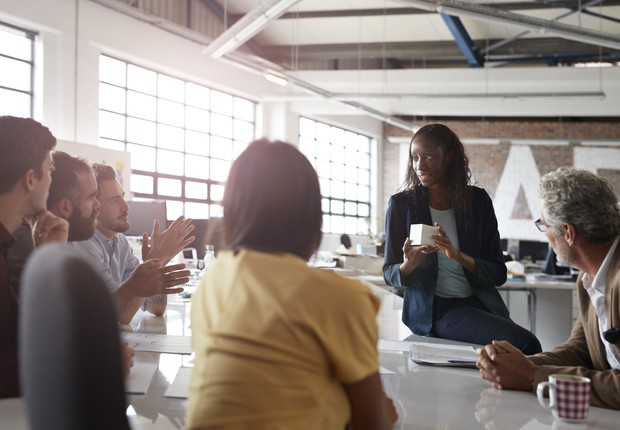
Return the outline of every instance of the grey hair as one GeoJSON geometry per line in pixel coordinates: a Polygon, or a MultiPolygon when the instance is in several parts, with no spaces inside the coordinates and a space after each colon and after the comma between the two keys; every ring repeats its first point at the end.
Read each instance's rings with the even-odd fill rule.
{"type": "Polygon", "coordinates": [[[591,243],[600,243],[613,238],[620,233],[620,209],[618,205],[618,200],[609,182],[603,178],[591,172],[572,168],[561,167],[544,175],[540,184],[539,190],[545,216],[545,221],[553,227],[556,234],[562,234],[562,223],[569,223],[574,225],[578,233],[587,241],[591,243]]]}

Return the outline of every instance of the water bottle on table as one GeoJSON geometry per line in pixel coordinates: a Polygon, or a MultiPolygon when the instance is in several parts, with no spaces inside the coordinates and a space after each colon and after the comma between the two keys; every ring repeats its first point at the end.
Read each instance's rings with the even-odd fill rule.
{"type": "Polygon", "coordinates": [[[215,258],[214,245],[207,244],[205,247],[205,255],[203,259],[197,261],[197,269],[202,270],[204,269],[207,270],[214,264],[215,258]]]}

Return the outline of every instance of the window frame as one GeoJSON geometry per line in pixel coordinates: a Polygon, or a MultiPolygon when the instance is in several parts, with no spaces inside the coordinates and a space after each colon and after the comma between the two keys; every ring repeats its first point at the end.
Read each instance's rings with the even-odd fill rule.
{"type": "MultiPolygon", "coordinates": [[[[371,221],[374,207],[373,200],[374,185],[372,176],[373,172],[373,146],[376,140],[368,135],[301,115],[299,119],[299,149],[310,161],[317,172],[321,186],[323,214],[323,232],[329,234],[340,234],[369,235],[372,229],[371,221]],[[334,157],[332,153],[334,144],[338,145],[336,151],[345,153],[349,150],[346,143],[339,143],[331,138],[334,133],[343,134],[364,140],[365,148],[355,150],[358,156],[363,155],[366,159],[365,165],[360,167],[359,163],[347,161],[346,154],[340,162],[334,163],[334,157]],[[316,125],[330,130],[330,137],[329,142],[323,141],[319,144],[319,139],[316,134],[316,125]],[[303,121],[313,122],[315,129],[315,134],[311,137],[304,135],[303,121]],[[317,157],[317,146],[324,146],[329,145],[330,156],[328,161],[325,157],[317,157]],[[332,191],[334,183],[342,185],[344,189],[341,197],[333,195],[332,191]],[[356,187],[358,191],[356,198],[350,198],[346,190],[348,185],[356,187]],[[335,164],[342,167],[345,171],[337,173],[337,178],[334,178],[332,167],[335,164]],[[309,138],[314,142],[313,155],[306,151],[309,138]],[[358,173],[357,178],[353,181],[346,171],[352,168],[358,173]],[[342,229],[333,226],[334,217],[342,219],[342,229]],[[347,226],[347,219],[356,219],[356,229],[347,226]],[[366,171],[365,183],[360,182],[360,171],[366,171]],[[360,188],[367,189],[366,199],[360,197],[360,188]],[[347,213],[347,207],[351,208],[353,204],[356,208],[355,214],[347,213]],[[324,188],[325,182],[329,182],[330,190],[328,193],[324,188]],[[360,214],[360,206],[366,206],[366,213],[360,214]],[[325,175],[327,162],[329,166],[329,176],[325,175]]],[[[320,153],[327,152],[326,148],[320,153]]]]}
{"type": "Polygon", "coordinates": [[[107,137],[99,124],[99,145],[114,149],[110,142],[121,145],[123,150],[131,153],[131,148],[138,147],[153,151],[153,171],[133,167],[137,164],[132,161],[131,172],[131,188],[138,177],[151,180],[152,192],[129,190],[135,199],[165,200],[168,204],[168,219],[174,219],[180,212],[169,209],[179,202],[182,206],[182,214],[197,219],[196,216],[187,215],[189,204],[206,204],[209,208],[201,218],[208,218],[222,215],[221,199],[226,178],[213,179],[212,164],[220,162],[227,163],[229,168],[241,151],[255,138],[257,125],[257,103],[251,100],[166,73],[125,60],[102,52],[99,58],[105,57],[124,64],[124,84],[113,83],[99,75],[99,92],[101,100],[102,86],[109,85],[124,91],[122,112],[108,109],[99,101],[98,109],[100,117],[102,113],[123,116],[123,139],[107,137]],[[128,136],[130,125],[128,119],[148,121],[153,128],[152,145],[131,141],[128,136]],[[143,92],[129,83],[129,75],[131,67],[153,72],[155,81],[153,93],[143,92]],[[148,118],[128,112],[128,107],[130,94],[154,98],[154,117],[148,118]],[[183,160],[183,166],[178,173],[159,172],[159,150],[174,152],[183,160]],[[187,176],[187,156],[203,157],[209,165],[208,174],[204,177],[187,176]],[[172,105],[176,103],[183,112],[183,125],[161,121],[160,112],[162,104],[172,105]],[[201,110],[205,114],[209,124],[206,131],[188,126],[187,112],[193,110],[201,110]],[[160,143],[162,132],[167,127],[174,127],[182,136],[182,142],[175,147],[160,143]],[[203,135],[206,154],[187,150],[188,135],[192,133],[203,135]],[[160,79],[168,82],[175,80],[182,84],[183,96],[163,94],[160,85],[160,79]],[[197,87],[208,94],[208,107],[197,105],[188,100],[188,91],[197,87]],[[224,116],[230,119],[229,135],[217,134],[212,125],[214,116],[218,118],[224,116]],[[163,194],[159,181],[167,179],[180,182],[180,194],[176,195],[163,194]],[[228,115],[213,108],[213,95],[229,98],[232,108],[228,115]],[[204,184],[206,191],[206,197],[188,197],[188,184],[204,184]],[[212,153],[214,145],[223,141],[231,146],[223,151],[229,153],[230,157],[212,153]],[[237,121],[241,121],[250,133],[243,139],[238,139],[235,133],[237,121]],[[237,116],[240,110],[238,103],[251,104],[249,115],[237,116]]]}
{"type": "Polygon", "coordinates": [[[34,115],[35,64],[35,42],[38,35],[36,32],[20,27],[1,21],[0,22],[0,30],[10,32],[18,35],[30,40],[30,61],[26,60],[9,55],[0,51],[0,57],[15,61],[22,63],[28,64],[30,69],[30,90],[26,91],[21,89],[0,85],[0,89],[8,91],[12,91],[17,93],[26,94],[29,98],[29,116],[31,119],[34,115]]]}

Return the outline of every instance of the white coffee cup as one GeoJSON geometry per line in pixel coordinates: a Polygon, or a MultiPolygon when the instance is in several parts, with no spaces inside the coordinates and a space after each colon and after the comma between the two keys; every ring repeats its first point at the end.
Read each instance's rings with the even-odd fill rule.
{"type": "Polygon", "coordinates": [[[537,387],[537,395],[539,403],[546,409],[550,409],[554,418],[558,420],[569,422],[583,422],[588,418],[591,383],[590,379],[585,377],[575,375],[563,374],[551,374],[547,381],[539,383],[537,387]],[[549,402],[547,403],[544,398],[544,389],[548,387],[549,393],[549,402]]]}

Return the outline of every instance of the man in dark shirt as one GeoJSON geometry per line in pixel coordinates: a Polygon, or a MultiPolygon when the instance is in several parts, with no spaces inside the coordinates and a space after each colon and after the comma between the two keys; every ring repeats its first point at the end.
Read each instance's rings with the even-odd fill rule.
{"type": "Polygon", "coordinates": [[[0,398],[16,397],[20,395],[18,364],[17,328],[19,299],[9,281],[7,250],[16,241],[11,233],[17,229],[25,217],[36,216],[37,220],[34,229],[34,236],[42,241],[53,240],[66,241],[68,232],[68,222],[46,211],[46,204],[53,167],[52,151],[57,141],[47,128],[32,119],[7,116],[0,116],[0,398]]]}

